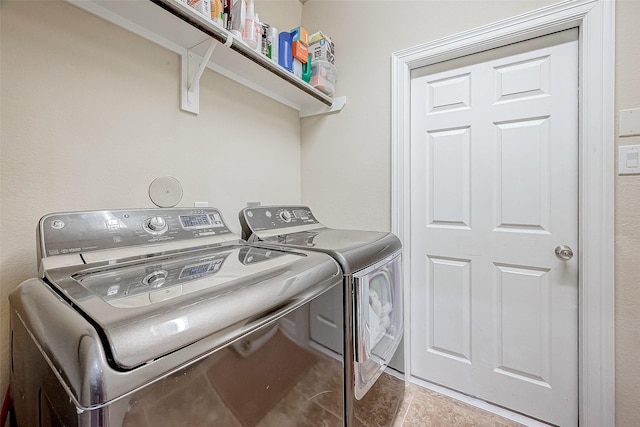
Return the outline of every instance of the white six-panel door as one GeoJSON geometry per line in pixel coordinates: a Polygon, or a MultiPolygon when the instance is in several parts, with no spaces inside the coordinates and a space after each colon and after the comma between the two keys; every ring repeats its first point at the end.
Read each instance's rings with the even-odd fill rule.
{"type": "Polygon", "coordinates": [[[411,93],[411,296],[411,353],[412,375],[551,423],[566,426],[577,426],[578,330],[578,53],[577,30],[571,30],[413,71],[411,93]],[[564,244],[575,252],[570,260],[561,260],[553,251],[564,244]]]}

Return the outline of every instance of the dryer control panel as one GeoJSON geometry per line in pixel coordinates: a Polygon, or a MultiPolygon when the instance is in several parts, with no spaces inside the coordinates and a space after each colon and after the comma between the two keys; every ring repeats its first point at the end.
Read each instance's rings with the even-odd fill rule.
{"type": "Polygon", "coordinates": [[[93,211],[50,214],[42,218],[39,223],[39,249],[41,258],[53,256],[113,249],[206,238],[233,234],[226,225],[220,212],[214,208],[171,208],[167,209],[140,209],[105,211],[93,211]]]}
{"type": "Polygon", "coordinates": [[[240,219],[243,229],[248,228],[254,232],[267,230],[288,229],[294,227],[319,224],[319,222],[308,207],[304,206],[278,205],[280,206],[265,206],[246,208],[241,211],[240,215],[240,219]]]}

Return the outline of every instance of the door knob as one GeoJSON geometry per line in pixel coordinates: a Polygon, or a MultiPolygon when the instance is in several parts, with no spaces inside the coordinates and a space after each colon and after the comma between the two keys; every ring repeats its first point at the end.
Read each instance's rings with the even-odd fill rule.
{"type": "Polygon", "coordinates": [[[562,246],[557,246],[555,249],[555,253],[558,258],[564,261],[566,261],[570,260],[573,256],[573,251],[569,246],[565,245],[560,245],[562,246]]]}

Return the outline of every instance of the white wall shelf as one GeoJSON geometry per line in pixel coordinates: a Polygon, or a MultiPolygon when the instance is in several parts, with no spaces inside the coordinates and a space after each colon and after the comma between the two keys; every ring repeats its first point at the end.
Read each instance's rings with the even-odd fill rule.
{"type": "Polygon", "coordinates": [[[173,51],[182,56],[182,94],[181,109],[198,114],[199,106],[199,79],[205,67],[213,70],[258,92],[298,111],[301,117],[340,111],[346,103],[346,98],[342,97],[334,99],[319,91],[267,58],[251,49],[224,29],[185,4],[176,0],[67,0],[72,4],[173,51]]]}

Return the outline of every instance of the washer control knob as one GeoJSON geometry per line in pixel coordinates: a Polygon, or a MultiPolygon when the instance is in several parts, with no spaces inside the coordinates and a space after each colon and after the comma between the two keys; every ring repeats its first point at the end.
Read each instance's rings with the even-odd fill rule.
{"type": "Polygon", "coordinates": [[[168,228],[166,221],[161,217],[157,216],[146,219],[144,225],[146,230],[154,234],[161,234],[165,232],[168,228]]]}
{"type": "Polygon", "coordinates": [[[285,222],[287,223],[291,222],[292,218],[290,211],[284,210],[279,213],[279,215],[280,219],[285,222]]]}
{"type": "Polygon", "coordinates": [[[160,287],[166,283],[166,279],[167,278],[162,275],[154,275],[149,281],[149,286],[152,288],[158,288],[160,287]]]}
{"type": "Polygon", "coordinates": [[[167,272],[163,270],[159,270],[151,273],[146,276],[142,281],[143,284],[148,286],[151,288],[158,288],[162,286],[166,283],[167,272]]]}

